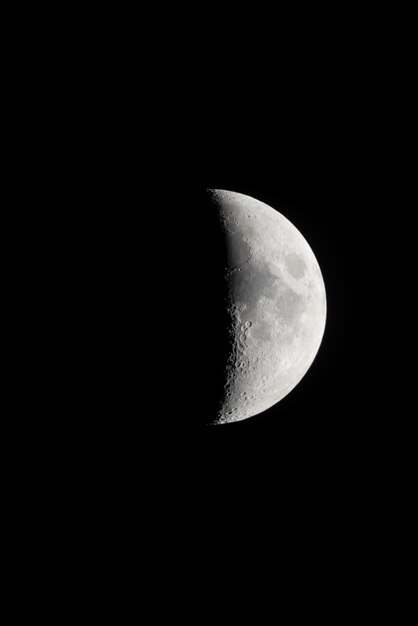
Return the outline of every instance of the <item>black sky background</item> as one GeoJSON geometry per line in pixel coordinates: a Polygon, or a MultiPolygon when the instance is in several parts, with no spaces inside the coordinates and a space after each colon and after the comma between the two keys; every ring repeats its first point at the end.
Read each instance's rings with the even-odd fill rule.
{"type": "MultiPolygon", "coordinates": [[[[410,136],[404,120],[410,82],[394,57],[391,37],[362,14],[354,31],[337,21],[322,32],[311,28],[308,15],[303,24],[271,18],[270,28],[251,21],[247,31],[218,19],[212,29],[202,16],[193,27],[180,14],[175,28],[166,13],[149,40],[143,35],[149,25],[133,22],[134,34],[99,29],[96,16],[86,31],[85,50],[72,40],[59,57],[46,46],[45,59],[54,58],[57,68],[45,76],[52,95],[40,104],[53,132],[45,148],[49,161],[37,183],[56,209],[45,217],[45,230],[58,251],[44,260],[49,268],[64,249],[65,261],[54,279],[47,323],[58,325],[55,351],[67,361],[44,381],[54,419],[32,421],[32,429],[45,440],[45,474],[53,484],[49,497],[55,512],[61,497],[62,514],[71,530],[64,540],[76,550],[79,535],[100,567],[122,552],[132,560],[129,572],[144,560],[144,590],[154,587],[180,602],[174,581],[186,570],[188,595],[219,595],[242,576],[251,587],[262,577],[272,580],[271,597],[277,597],[276,571],[287,581],[301,567],[314,580],[327,552],[328,575],[349,560],[357,575],[367,557],[379,565],[385,558],[381,525],[388,496],[399,499],[412,457],[406,447],[410,415],[403,405],[402,390],[407,384],[407,365],[397,354],[399,345],[408,347],[411,319],[407,293],[399,287],[411,198],[405,198],[404,183],[410,164],[400,144],[410,136]],[[281,212],[299,229],[312,248],[322,270],[327,294],[327,322],[322,345],[309,371],[293,391],[269,411],[239,423],[215,427],[203,426],[201,417],[210,408],[213,366],[222,319],[216,278],[222,246],[200,209],[206,188],[228,189],[255,197],[281,212]],[[283,570],[281,554],[291,557],[283,570]]],[[[38,145],[45,145],[41,123],[29,157],[38,158],[38,145]]],[[[34,99],[44,91],[39,77],[30,96],[34,99]]],[[[205,617],[210,600],[201,601],[205,617]]]]}
{"type": "MultiPolygon", "coordinates": [[[[247,80],[240,91],[225,84],[194,91],[194,83],[175,103],[158,99],[145,145],[137,144],[142,158],[139,168],[141,194],[132,198],[133,213],[138,202],[141,218],[133,220],[128,237],[136,237],[136,224],[145,247],[138,252],[150,270],[140,290],[151,288],[153,307],[144,296],[150,323],[140,329],[146,351],[145,390],[136,382],[137,368],[132,371],[129,407],[132,418],[138,412],[141,418],[129,424],[128,458],[135,459],[137,441],[140,457],[144,455],[150,490],[158,483],[165,494],[183,494],[187,506],[193,506],[194,498],[213,498],[218,514],[228,501],[249,491],[257,498],[269,493],[302,494],[318,503],[321,492],[328,505],[356,484],[357,493],[368,500],[377,465],[384,472],[380,459],[387,456],[386,444],[391,435],[390,403],[386,396],[387,364],[385,354],[392,340],[387,338],[387,316],[390,302],[382,303],[382,292],[392,272],[390,263],[378,261],[386,258],[388,222],[397,190],[390,144],[376,100],[361,89],[347,99],[341,85],[332,76],[308,89],[287,88],[249,89],[247,80]],[[313,365],[298,386],[276,406],[245,422],[210,428],[200,427],[200,415],[209,400],[200,387],[209,384],[210,350],[217,327],[211,327],[203,277],[218,251],[196,215],[200,193],[206,188],[221,188],[248,194],[281,211],[303,234],[315,253],[324,276],[328,306],[327,323],[323,342],[313,365]],[[141,224],[142,215],[146,215],[144,231],[141,224]]],[[[124,449],[122,433],[119,445],[124,449]]]]}
{"type": "MultiPolygon", "coordinates": [[[[202,108],[180,113],[159,127],[155,179],[163,182],[169,205],[156,207],[157,222],[167,216],[170,226],[164,236],[166,254],[154,267],[167,279],[169,298],[161,320],[168,335],[157,343],[166,356],[155,356],[150,376],[154,393],[146,410],[141,406],[132,460],[140,451],[144,493],[172,519],[172,515],[193,520],[187,531],[175,525],[180,535],[204,532],[203,553],[210,561],[210,551],[226,545],[240,560],[245,549],[270,550],[279,529],[298,538],[298,550],[319,550],[318,536],[329,542],[345,527],[352,529],[345,537],[343,550],[355,550],[359,510],[364,521],[392,486],[393,468],[399,463],[399,434],[395,425],[400,405],[392,406],[393,381],[392,338],[387,326],[393,304],[384,296],[393,271],[387,252],[388,241],[396,237],[396,225],[387,221],[399,197],[391,143],[373,100],[355,109],[342,95],[337,99],[332,79],[325,88],[317,86],[315,101],[307,94],[283,91],[271,103],[263,91],[236,99],[233,92],[221,98],[222,90],[206,95],[202,108]],[[208,187],[232,190],[250,195],[281,211],[302,233],[311,246],[321,267],[327,292],[328,315],[324,339],[313,365],[298,386],[282,401],[264,413],[242,422],[218,427],[201,427],[198,419],[208,400],[198,387],[210,370],[210,344],[215,340],[205,308],[202,270],[212,263],[210,235],[187,216],[194,214],[193,195],[208,187]],[[164,352],[173,341],[173,351],[164,352]]],[[[160,320],[155,310],[152,319],[160,320]]],[[[160,519],[158,527],[167,528],[160,519]]]]}
{"type": "Polygon", "coordinates": [[[306,486],[310,480],[337,482],[367,473],[366,468],[381,451],[380,441],[387,440],[390,427],[385,400],[387,369],[385,351],[392,350],[386,322],[392,304],[381,299],[393,269],[387,258],[388,236],[396,240],[396,223],[387,221],[400,199],[394,128],[387,123],[389,102],[376,71],[338,55],[324,63],[295,58],[291,64],[248,65],[245,58],[232,67],[217,60],[217,74],[208,64],[189,67],[165,57],[164,71],[148,70],[141,77],[141,93],[118,73],[117,80],[127,86],[127,94],[106,133],[101,132],[106,118],[94,111],[90,142],[102,152],[96,187],[103,189],[106,209],[101,217],[106,253],[104,262],[122,269],[113,274],[110,310],[123,322],[118,325],[122,355],[110,367],[118,382],[99,389],[106,403],[121,416],[119,426],[104,437],[116,436],[118,454],[134,463],[143,455],[151,465],[150,474],[183,481],[207,481],[222,493],[246,488],[241,476],[256,476],[258,483],[306,486]],[[205,280],[212,262],[217,263],[217,250],[199,214],[199,202],[205,188],[228,189],[253,196],[283,213],[304,235],[316,255],[325,279],[328,309],[325,337],[314,363],[299,385],[281,402],[264,413],[243,422],[214,428],[195,427],[208,399],[200,387],[209,384],[210,349],[216,334],[210,323],[211,298],[205,299],[205,280]]]}

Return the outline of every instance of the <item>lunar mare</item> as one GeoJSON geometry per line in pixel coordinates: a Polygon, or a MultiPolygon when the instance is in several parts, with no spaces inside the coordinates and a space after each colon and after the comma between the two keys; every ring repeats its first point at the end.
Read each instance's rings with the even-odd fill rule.
{"type": "Polygon", "coordinates": [[[299,382],[312,364],[322,340],[326,318],[326,296],[324,283],[318,263],[308,243],[292,223],[277,211],[256,199],[234,192],[219,190],[209,190],[212,202],[217,208],[226,240],[227,250],[227,265],[224,278],[227,284],[227,296],[230,348],[226,366],[224,396],[215,423],[222,424],[246,419],[266,410],[286,396],[299,382]]]}

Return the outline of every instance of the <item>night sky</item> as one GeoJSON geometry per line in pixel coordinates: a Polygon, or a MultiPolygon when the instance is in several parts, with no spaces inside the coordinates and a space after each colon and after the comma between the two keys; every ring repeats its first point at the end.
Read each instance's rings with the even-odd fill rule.
{"type": "Polygon", "coordinates": [[[42,184],[52,198],[53,212],[44,215],[45,231],[58,250],[64,250],[65,268],[56,263],[57,254],[46,255],[46,267],[57,266],[46,314],[59,358],[50,360],[57,381],[43,380],[53,414],[48,420],[30,414],[31,428],[46,441],[45,475],[56,480],[50,500],[56,517],[56,499],[61,495],[70,538],[77,524],[88,547],[95,541],[102,562],[108,559],[108,540],[131,561],[131,586],[155,587],[157,600],[152,610],[166,604],[170,588],[175,601],[187,604],[203,593],[196,622],[204,621],[213,596],[225,592],[246,609],[247,589],[230,567],[250,587],[265,574],[262,586],[279,606],[282,587],[275,574],[291,581],[292,567],[314,581],[326,547],[328,575],[339,586],[333,568],[352,558],[356,582],[372,539],[376,549],[370,560],[383,560],[386,537],[379,533],[388,491],[398,495],[412,457],[404,452],[414,409],[401,405],[412,367],[396,351],[409,348],[414,318],[414,281],[400,287],[407,252],[416,248],[405,244],[416,200],[402,194],[412,161],[402,158],[399,136],[409,141],[409,127],[402,127],[405,98],[395,107],[402,77],[389,52],[385,59],[367,33],[377,31],[374,13],[368,27],[361,15],[354,19],[363,26],[339,45],[339,31],[326,10],[319,16],[329,37],[305,24],[312,37],[304,48],[299,15],[292,28],[272,15],[270,27],[254,24],[251,6],[249,30],[240,30],[235,10],[229,26],[219,12],[203,37],[205,17],[182,14],[176,4],[177,30],[163,10],[146,39],[147,21],[131,20],[135,34],[114,45],[112,31],[102,30],[108,46],[94,46],[90,66],[83,51],[72,79],[59,66],[65,89],[58,93],[51,77],[54,143],[49,148],[56,171],[44,168],[42,184]],[[306,238],[321,268],[327,294],[327,321],[321,347],[307,374],[283,400],[263,413],[241,422],[205,427],[222,377],[220,366],[225,348],[222,306],[223,286],[216,278],[222,274],[225,249],[215,225],[204,210],[206,188],[230,190],[251,196],[280,211],[306,238]],[[239,581],[236,595],[230,593],[231,578],[239,581]],[[287,551],[289,568],[282,567],[282,553],[287,551]],[[184,570],[193,582],[181,583],[184,570]],[[66,160],[59,158],[57,146],[66,153],[66,160]],[[394,88],[387,82],[391,70],[394,88]]]}

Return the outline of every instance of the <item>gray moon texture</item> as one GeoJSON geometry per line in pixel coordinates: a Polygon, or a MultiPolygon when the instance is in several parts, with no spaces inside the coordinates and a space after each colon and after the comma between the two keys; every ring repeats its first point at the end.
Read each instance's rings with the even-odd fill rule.
{"type": "Polygon", "coordinates": [[[323,337],[326,320],[326,292],[320,268],[313,252],[306,240],[291,222],[276,210],[256,199],[239,193],[221,190],[208,190],[219,214],[227,245],[227,265],[224,278],[227,284],[228,330],[231,345],[226,367],[224,394],[215,424],[223,424],[247,419],[268,409],[284,398],[301,380],[315,359],[323,337]]]}

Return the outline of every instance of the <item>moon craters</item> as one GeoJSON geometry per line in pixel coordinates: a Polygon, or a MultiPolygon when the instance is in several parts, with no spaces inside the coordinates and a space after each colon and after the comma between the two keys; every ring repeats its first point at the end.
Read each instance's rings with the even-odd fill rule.
{"type": "Polygon", "coordinates": [[[270,207],[252,198],[234,192],[212,191],[220,212],[228,248],[228,265],[225,269],[225,278],[227,285],[230,347],[225,370],[224,397],[216,424],[242,420],[262,412],[280,400],[296,386],[310,366],[318,350],[324,332],[326,313],[326,295],[320,268],[306,240],[286,218],[270,207]]]}

